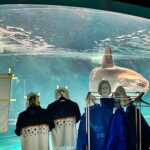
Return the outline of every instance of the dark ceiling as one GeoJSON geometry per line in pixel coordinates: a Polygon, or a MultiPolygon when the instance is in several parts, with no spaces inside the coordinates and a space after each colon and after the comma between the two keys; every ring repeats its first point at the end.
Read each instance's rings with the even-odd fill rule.
{"type": "Polygon", "coordinates": [[[128,14],[142,17],[150,19],[150,1],[148,0],[0,0],[0,4],[42,4],[57,5],[70,6],[81,7],[99,9],[111,11],[117,12],[124,13],[128,14]]]}

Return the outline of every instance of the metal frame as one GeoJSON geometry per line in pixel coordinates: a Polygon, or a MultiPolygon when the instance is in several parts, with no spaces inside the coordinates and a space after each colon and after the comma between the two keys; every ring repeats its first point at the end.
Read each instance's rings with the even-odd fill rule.
{"type": "MultiPolygon", "coordinates": [[[[134,101],[134,99],[138,96],[131,96],[132,102],[135,102],[136,109],[135,110],[135,114],[136,130],[136,141],[137,139],[136,148],[138,150],[142,150],[142,135],[141,120],[141,107],[150,107],[150,103],[143,101],[144,100],[138,101],[134,101]],[[143,106],[141,105],[142,101],[145,105],[143,106]],[[139,111],[138,112],[137,107],[139,107],[139,111]],[[136,113],[139,112],[139,114],[136,113]],[[140,105],[137,105],[138,104],[140,105]]],[[[90,102],[92,101],[91,98],[89,103],[86,102],[86,132],[88,141],[88,145],[86,146],[86,150],[90,150],[90,102]]],[[[128,93],[137,94],[137,92],[125,92],[128,93]]],[[[92,95],[92,93],[97,94],[95,93],[99,94],[98,92],[91,92],[92,95]]],[[[97,96],[95,97],[101,98],[100,94],[99,96],[97,96]]],[[[108,98],[113,98],[112,96],[108,96],[108,98]]],[[[122,99],[126,99],[126,96],[125,98],[121,97],[122,99]]],[[[115,92],[111,92],[112,94],[115,92]]],[[[119,98],[118,96],[117,98],[119,98]]],[[[98,100],[100,100],[99,98],[98,100]]]]}

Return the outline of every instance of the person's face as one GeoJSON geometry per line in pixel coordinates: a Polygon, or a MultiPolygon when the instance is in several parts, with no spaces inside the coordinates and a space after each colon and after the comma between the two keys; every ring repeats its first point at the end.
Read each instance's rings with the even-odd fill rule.
{"type": "Polygon", "coordinates": [[[129,100],[126,95],[123,91],[123,89],[119,89],[121,90],[117,90],[115,93],[116,100],[119,100],[121,105],[122,106],[123,106],[129,103],[129,100]]]}
{"type": "Polygon", "coordinates": [[[108,84],[107,83],[103,83],[101,89],[102,96],[105,97],[109,96],[110,92],[110,88],[108,84]]]}

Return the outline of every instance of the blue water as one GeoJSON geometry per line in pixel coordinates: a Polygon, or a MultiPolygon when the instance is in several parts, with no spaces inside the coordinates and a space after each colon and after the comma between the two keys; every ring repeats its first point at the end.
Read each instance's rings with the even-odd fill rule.
{"type": "MultiPolygon", "coordinates": [[[[16,150],[20,149],[20,139],[14,135],[14,128],[15,121],[19,113],[25,109],[25,102],[24,97],[29,91],[39,92],[40,96],[41,106],[46,108],[48,104],[54,101],[54,91],[58,85],[61,86],[68,86],[71,99],[78,103],[82,114],[84,111],[86,94],[89,90],[89,76],[92,69],[101,65],[102,56],[106,45],[111,45],[115,64],[119,66],[129,68],[138,72],[144,76],[150,82],[150,67],[150,49],[150,20],[127,15],[104,11],[76,8],[63,7],[59,6],[23,5],[2,5],[0,8],[0,73],[6,73],[9,67],[11,67],[13,72],[18,78],[17,80],[12,80],[12,86],[11,97],[17,100],[10,103],[9,124],[9,130],[5,133],[0,133],[0,150],[16,150]]],[[[142,107],[142,112],[146,120],[150,125],[150,114],[149,107],[142,107]]],[[[144,95],[144,100],[150,102],[150,93],[149,91],[144,95]]]]}
{"type": "Polygon", "coordinates": [[[19,137],[13,136],[14,137],[9,137],[1,139],[0,140],[0,145],[1,143],[0,150],[21,150],[20,139],[19,137]]]}

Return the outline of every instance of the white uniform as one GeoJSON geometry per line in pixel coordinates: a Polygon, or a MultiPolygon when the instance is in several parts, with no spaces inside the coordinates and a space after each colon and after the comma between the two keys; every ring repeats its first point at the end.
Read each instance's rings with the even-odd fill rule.
{"type": "Polygon", "coordinates": [[[53,145],[53,150],[75,150],[76,148],[77,134],[76,125],[76,121],[75,117],[67,117],[65,118],[55,119],[54,122],[55,123],[55,127],[51,132],[51,137],[53,145]]]}
{"type": "Polygon", "coordinates": [[[21,134],[21,142],[22,150],[49,150],[49,126],[45,124],[41,125],[36,125],[30,126],[23,128],[22,127],[21,134]]]}

